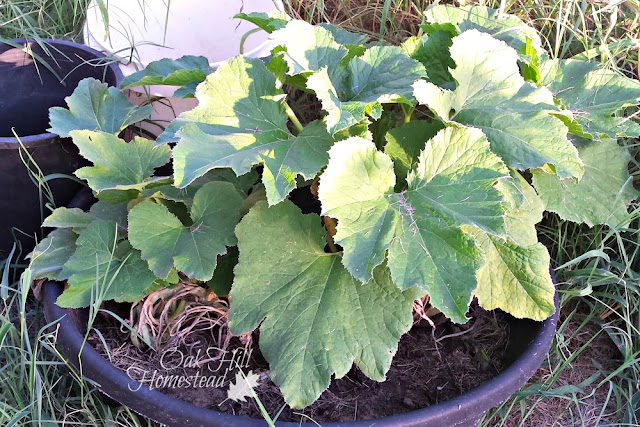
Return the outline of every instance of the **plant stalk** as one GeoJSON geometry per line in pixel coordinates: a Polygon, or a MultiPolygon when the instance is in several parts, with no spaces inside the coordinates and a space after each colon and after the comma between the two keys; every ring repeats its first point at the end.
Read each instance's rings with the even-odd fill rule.
{"type": "Polygon", "coordinates": [[[408,106],[404,104],[401,104],[401,107],[404,114],[404,123],[409,123],[411,119],[411,117],[415,108],[414,106],[408,106]]]}
{"type": "Polygon", "coordinates": [[[297,117],[295,113],[291,108],[287,102],[285,100],[284,104],[286,113],[289,118],[293,124],[294,127],[296,131],[296,135],[300,133],[302,131],[303,127],[303,126],[297,117]]]}

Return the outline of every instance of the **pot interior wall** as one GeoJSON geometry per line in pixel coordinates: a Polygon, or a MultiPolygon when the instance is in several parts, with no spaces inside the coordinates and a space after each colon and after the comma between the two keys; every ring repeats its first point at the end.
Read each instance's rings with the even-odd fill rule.
{"type": "Polygon", "coordinates": [[[5,44],[0,44],[0,107],[0,137],[13,137],[12,126],[20,137],[45,133],[49,126],[48,109],[54,106],[65,106],[64,98],[71,95],[80,80],[87,77],[92,77],[115,85],[117,80],[114,71],[106,65],[104,59],[98,59],[91,53],[75,47],[64,44],[45,44],[47,51],[35,42],[21,42],[21,49],[5,44]],[[28,48],[32,49],[33,55],[27,53],[28,48]]]}

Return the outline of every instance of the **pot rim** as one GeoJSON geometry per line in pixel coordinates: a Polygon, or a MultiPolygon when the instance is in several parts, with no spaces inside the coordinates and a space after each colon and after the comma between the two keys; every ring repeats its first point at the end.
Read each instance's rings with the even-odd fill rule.
{"type": "MultiPolygon", "coordinates": [[[[58,322],[57,342],[62,348],[62,352],[75,367],[79,367],[78,356],[81,352],[82,373],[94,381],[102,392],[120,402],[124,400],[131,409],[153,420],[170,425],[202,426],[207,425],[234,426],[264,426],[265,420],[238,416],[200,407],[164,394],[132,379],[124,372],[112,365],[92,347],[84,342],[84,337],[75,327],[68,310],[61,308],[54,303],[63,290],[63,283],[48,281],[43,284],[42,295],[47,323],[58,322]],[[142,406],[147,403],[147,412],[142,406]],[[96,376],[101,376],[100,382],[96,376]]],[[[522,387],[537,370],[548,353],[555,334],[559,310],[558,294],[556,290],[555,298],[556,312],[541,323],[538,332],[523,354],[501,373],[485,383],[461,395],[438,404],[409,412],[371,420],[322,423],[323,426],[344,426],[361,427],[374,425],[395,426],[424,426],[426,421],[438,426],[474,422],[487,410],[501,403],[522,387]],[[466,410],[468,414],[464,421],[459,420],[466,410]]],[[[276,422],[277,426],[289,427],[300,426],[298,422],[276,422]]]]}
{"type": "MultiPolygon", "coordinates": [[[[33,148],[44,145],[49,144],[52,139],[60,137],[57,134],[49,132],[40,133],[40,134],[21,136],[18,138],[12,137],[0,137],[0,150],[5,149],[16,149],[20,142],[27,148],[33,148]]],[[[107,58],[105,54],[83,44],[65,40],[57,39],[42,38],[40,41],[47,44],[55,46],[55,45],[69,47],[93,55],[96,59],[107,58]]],[[[115,87],[119,87],[124,77],[116,62],[114,62],[106,65],[113,71],[116,80],[115,87]]],[[[12,44],[17,44],[33,42],[37,40],[30,38],[17,38],[9,40],[12,44]]]]}

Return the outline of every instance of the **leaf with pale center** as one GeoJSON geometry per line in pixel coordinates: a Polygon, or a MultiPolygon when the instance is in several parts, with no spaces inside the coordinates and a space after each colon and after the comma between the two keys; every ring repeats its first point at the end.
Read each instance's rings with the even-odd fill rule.
{"type": "Polygon", "coordinates": [[[628,167],[630,157],[627,151],[618,145],[616,141],[611,139],[604,139],[600,141],[590,141],[583,139],[577,139],[575,143],[585,166],[585,172],[581,180],[576,183],[573,179],[561,180],[553,175],[537,169],[533,171],[533,183],[548,210],[558,213],[562,219],[586,224],[591,227],[596,224],[626,225],[629,221],[627,207],[630,202],[639,196],[638,192],[634,189],[632,179],[629,174],[628,167]]]}
{"type": "Polygon", "coordinates": [[[573,115],[575,119],[581,126],[583,132],[593,137],[607,136],[613,138],[620,136],[640,137],[640,125],[633,121],[620,115],[622,109],[629,106],[637,106],[640,101],[640,82],[620,75],[596,62],[590,62],[575,60],[558,60],[547,60],[540,66],[541,81],[554,95],[573,115]]]}
{"type": "Polygon", "coordinates": [[[103,131],[112,134],[117,134],[130,125],[148,118],[153,111],[153,107],[149,105],[144,107],[136,107],[131,102],[120,90],[92,78],[87,78],[79,82],[72,95],[65,99],[69,109],[61,107],[51,107],[50,112],[50,123],[51,127],[48,131],[67,138],[73,130],[103,131]]]}
{"type": "Polygon", "coordinates": [[[233,230],[240,218],[241,197],[231,183],[223,182],[210,182],[201,187],[195,195],[190,210],[192,225],[184,225],[166,206],[149,201],[143,201],[129,211],[129,240],[133,246],[141,251],[142,258],[147,261],[151,270],[161,279],[167,278],[173,266],[191,278],[205,281],[211,279],[217,263],[217,257],[227,252],[227,246],[235,246],[236,240],[233,230]]]}
{"type": "Polygon", "coordinates": [[[166,146],[154,146],[154,142],[137,136],[128,143],[109,133],[76,130],[71,132],[71,137],[83,157],[92,162],[94,166],[80,168],[74,174],[80,178],[87,180],[90,187],[95,191],[141,189],[157,179],[151,177],[155,169],[169,162],[170,158],[170,149],[166,146]]]}
{"type": "Polygon", "coordinates": [[[326,164],[328,160],[327,152],[333,141],[322,122],[316,121],[306,126],[297,136],[289,135],[285,138],[269,141],[259,140],[250,134],[229,139],[225,136],[207,134],[192,124],[185,126],[181,132],[181,139],[174,151],[174,160],[176,167],[176,185],[183,188],[194,179],[214,168],[230,167],[238,176],[248,172],[254,164],[263,164],[262,180],[267,192],[267,199],[271,205],[281,202],[296,185],[296,176],[301,175],[307,179],[313,178],[326,164]],[[177,169],[188,164],[190,168],[177,169]]]}
{"type": "Polygon", "coordinates": [[[555,311],[554,298],[555,289],[549,274],[550,257],[545,247],[539,244],[535,225],[542,219],[544,205],[534,190],[518,172],[511,170],[511,179],[500,181],[496,186],[504,196],[507,203],[505,215],[505,223],[507,239],[492,236],[474,227],[464,227],[465,231],[474,237],[483,254],[484,264],[477,272],[478,285],[476,291],[476,295],[481,306],[488,310],[499,308],[519,318],[530,318],[538,320],[544,320],[555,311]]]}
{"type": "Polygon", "coordinates": [[[275,78],[260,60],[238,57],[224,64],[199,87],[197,95],[200,105],[189,112],[184,113],[167,128],[174,126],[183,128],[179,133],[180,140],[173,151],[175,185],[182,189],[211,169],[229,167],[239,176],[248,173],[254,165],[263,165],[263,179],[270,204],[275,204],[283,200],[295,186],[295,179],[298,174],[308,179],[312,178],[325,166],[328,159],[327,152],[333,141],[321,122],[311,122],[296,136],[292,135],[287,128],[288,119],[281,101],[283,93],[275,87],[275,78]]]}
{"type": "Polygon", "coordinates": [[[499,308],[518,318],[528,318],[541,321],[545,319],[555,312],[554,297],[555,289],[549,273],[550,259],[548,252],[545,246],[539,243],[528,246],[520,246],[510,239],[504,240],[477,230],[472,233],[483,253],[485,261],[483,266],[477,272],[478,284],[476,294],[480,305],[487,310],[499,308]]]}
{"type": "Polygon", "coordinates": [[[576,149],[567,138],[567,128],[560,120],[550,115],[549,111],[557,110],[551,92],[543,86],[539,88],[523,80],[518,68],[516,52],[502,42],[476,30],[470,30],[453,39],[451,55],[458,66],[450,72],[457,82],[456,90],[451,91],[442,89],[429,82],[421,81],[414,84],[416,99],[422,104],[426,105],[443,121],[449,123],[456,122],[482,129],[491,143],[491,149],[503,159],[508,166],[522,170],[552,165],[560,178],[581,177],[583,168],[576,149]]]}
{"type": "Polygon", "coordinates": [[[122,89],[126,89],[137,86],[160,85],[181,86],[173,96],[188,97],[193,97],[192,87],[205,80],[206,76],[214,71],[209,64],[208,59],[202,56],[196,56],[186,55],[176,59],[170,59],[166,58],[149,63],[144,69],[128,76],[124,79],[121,85],[122,89]]]}
{"type": "Polygon", "coordinates": [[[335,81],[341,81],[346,73],[346,69],[342,61],[348,53],[347,47],[337,42],[329,29],[318,26],[314,26],[306,22],[294,19],[283,28],[273,33],[271,37],[275,44],[285,47],[285,51],[281,53],[288,67],[287,75],[294,76],[302,74],[307,75],[327,67],[330,78],[335,81]]]}
{"type": "Polygon", "coordinates": [[[239,139],[252,135],[259,140],[270,140],[287,137],[287,119],[282,101],[284,93],[275,87],[275,78],[260,59],[239,56],[223,63],[199,85],[195,95],[199,102],[197,107],[181,114],[169,124],[165,130],[156,140],[156,145],[180,140],[176,134],[185,124],[194,123],[205,132],[227,138],[228,140],[239,139]]]}
{"type": "Polygon", "coordinates": [[[343,264],[355,278],[365,282],[370,279],[374,268],[383,262],[387,252],[389,268],[395,284],[401,289],[418,286],[430,293],[430,303],[456,322],[463,322],[476,284],[475,272],[481,264],[481,256],[474,243],[460,228],[461,224],[473,225],[491,234],[505,236],[503,196],[494,186],[497,181],[508,176],[508,171],[500,159],[489,150],[489,143],[480,130],[461,127],[448,127],[427,142],[416,166],[408,175],[408,190],[397,194],[393,191],[396,180],[391,159],[385,154],[377,151],[373,143],[356,137],[336,143],[330,151],[330,161],[320,180],[319,197],[322,203],[323,214],[338,219],[337,233],[334,240],[344,248],[343,264]]]}
{"type": "Polygon", "coordinates": [[[322,107],[328,114],[326,121],[329,132],[333,134],[363,121],[367,115],[376,120],[382,115],[382,103],[400,103],[410,105],[414,103],[411,84],[427,75],[424,68],[419,62],[409,57],[402,48],[393,46],[375,46],[366,50],[362,56],[352,58],[348,64],[344,76],[338,77],[332,76],[329,68],[322,68],[308,78],[307,87],[313,90],[322,103],[322,107]]]}
{"type": "Polygon", "coordinates": [[[279,387],[289,405],[294,408],[302,408],[312,403],[329,386],[332,374],[339,378],[345,375],[354,363],[369,377],[378,381],[384,380],[400,338],[411,327],[413,300],[420,295],[414,289],[402,292],[393,285],[387,268],[383,265],[374,270],[372,280],[364,284],[353,278],[342,266],[339,253],[325,253],[325,232],[317,214],[304,215],[289,200],[272,207],[263,202],[259,203],[245,216],[236,229],[239,245],[240,261],[235,270],[235,280],[231,292],[230,327],[234,334],[247,333],[260,326],[260,349],[270,367],[271,378],[279,387]]]}
{"type": "Polygon", "coordinates": [[[105,221],[94,221],[81,233],[76,242],[76,249],[73,255],[65,265],[58,278],[62,280],[66,279],[69,286],[58,298],[56,302],[59,306],[76,308],[85,307],[99,300],[138,301],[145,293],[157,278],[149,269],[147,265],[140,257],[140,252],[132,248],[127,240],[117,242],[116,224],[105,221]]]}

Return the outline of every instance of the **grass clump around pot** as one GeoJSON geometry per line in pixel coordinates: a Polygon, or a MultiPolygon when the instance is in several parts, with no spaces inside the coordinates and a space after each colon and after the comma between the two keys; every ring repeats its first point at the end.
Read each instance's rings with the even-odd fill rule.
{"type": "Polygon", "coordinates": [[[126,127],[149,116],[151,107],[135,108],[118,89],[108,88],[93,80],[83,80],[63,108],[51,109],[51,131],[71,138],[92,165],[76,171],[99,199],[88,212],[60,207],[43,224],[56,229],[33,251],[30,271],[34,279],[65,280],[68,286],[57,302],[62,307],[84,307],[100,299],[136,302],[151,293],[189,283],[212,289],[218,295],[230,294],[229,327],[235,335],[260,329],[260,348],[270,367],[270,376],[292,408],[306,408],[328,387],[332,376],[343,377],[355,363],[369,378],[383,381],[402,335],[410,329],[415,300],[428,296],[429,306],[461,324],[474,296],[485,309],[499,308],[519,318],[543,320],[554,312],[554,287],[549,274],[550,255],[538,240],[535,226],[547,210],[576,223],[623,225],[630,220],[626,205],[637,196],[628,172],[629,155],[616,138],[640,136],[640,126],[624,115],[640,101],[640,84],[591,61],[549,59],[536,32],[516,17],[482,7],[433,6],[425,11],[424,33],[400,44],[369,43],[368,37],[323,24],[315,26],[278,13],[241,15],[271,34],[276,46],[269,61],[238,56],[212,72],[205,58],[195,57],[158,61],[123,81],[124,88],[150,84],[179,85],[178,96],[196,96],[200,105],[176,118],[155,141],[136,137],[127,142],[117,137],[126,127]],[[305,187],[320,203],[316,214],[293,203],[291,193],[305,187]],[[173,161],[173,175],[156,176],[154,170],[173,161]]]}

